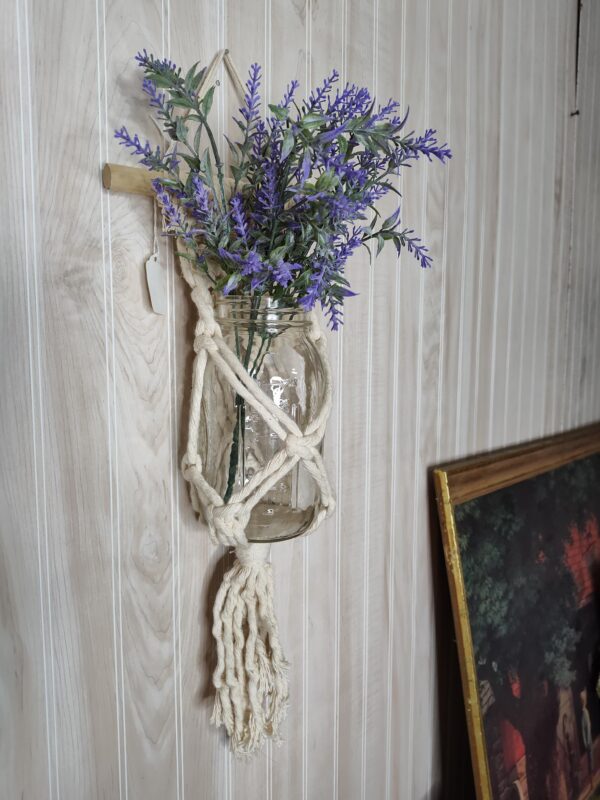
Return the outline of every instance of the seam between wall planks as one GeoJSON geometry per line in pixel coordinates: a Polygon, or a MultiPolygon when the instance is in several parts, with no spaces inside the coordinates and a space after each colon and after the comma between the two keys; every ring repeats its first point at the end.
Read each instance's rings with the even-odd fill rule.
{"type": "MultiPolygon", "coordinates": [[[[39,435],[36,420],[42,417],[36,413],[37,402],[41,400],[41,388],[38,381],[40,352],[35,346],[39,339],[39,324],[37,294],[37,279],[33,261],[35,254],[36,240],[35,231],[29,229],[35,225],[34,193],[29,198],[27,192],[33,181],[27,179],[26,168],[26,126],[24,108],[23,54],[21,28],[20,0],[15,2],[16,14],[16,31],[19,89],[19,108],[23,220],[23,243],[26,272],[26,296],[31,422],[31,445],[33,466],[38,572],[38,585],[40,604],[40,627],[42,639],[42,656],[47,758],[48,788],[50,800],[54,797],[51,748],[48,661],[53,659],[51,634],[47,645],[46,617],[45,608],[50,609],[50,598],[44,585],[44,570],[42,562],[45,558],[47,571],[47,550],[43,542],[47,543],[45,479],[40,475],[44,468],[43,448],[41,466],[39,464],[37,441],[43,446],[43,433],[39,435]],[[30,239],[33,244],[34,254],[30,253],[30,239]],[[38,335],[34,337],[34,310],[35,314],[35,328],[38,335]],[[28,203],[32,203],[32,210],[28,213],[28,203]],[[33,279],[35,292],[31,285],[33,279]]],[[[31,96],[28,91],[29,164],[31,173],[33,169],[31,96]]],[[[26,51],[26,72],[29,77],[29,47],[26,51]]],[[[27,14],[25,20],[25,34],[28,38],[27,14]]],[[[55,703],[52,704],[52,716],[55,717],[55,703]]],[[[57,769],[56,758],[53,769],[57,769]]]]}

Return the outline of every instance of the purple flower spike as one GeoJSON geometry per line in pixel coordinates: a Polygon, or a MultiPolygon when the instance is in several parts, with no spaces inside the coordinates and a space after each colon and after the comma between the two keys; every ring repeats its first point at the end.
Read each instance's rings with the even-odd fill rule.
{"type": "Polygon", "coordinates": [[[258,93],[260,87],[261,77],[261,67],[256,63],[251,65],[249,72],[249,77],[246,83],[246,87],[247,91],[245,97],[245,106],[239,110],[249,126],[258,119],[260,111],[260,96],[258,93]]]}
{"type": "Polygon", "coordinates": [[[198,175],[194,175],[192,178],[193,194],[193,200],[195,201],[194,216],[205,222],[210,218],[211,212],[207,187],[198,175]]]}
{"type": "Polygon", "coordinates": [[[150,97],[150,106],[164,111],[165,94],[157,92],[156,84],[151,79],[147,78],[143,80],[142,85],[143,91],[150,97]]]}
{"type": "Polygon", "coordinates": [[[242,196],[238,193],[232,198],[231,202],[232,214],[235,225],[235,231],[243,242],[247,244],[248,228],[242,205],[242,196]]]}
{"type": "Polygon", "coordinates": [[[327,97],[330,93],[334,84],[338,81],[339,77],[338,71],[335,68],[330,75],[324,79],[320,87],[311,93],[308,106],[311,111],[319,110],[320,111],[324,111],[324,103],[327,97]]]}
{"type": "Polygon", "coordinates": [[[159,180],[153,180],[152,186],[156,194],[157,199],[162,209],[164,219],[167,232],[177,235],[182,235],[187,234],[183,216],[181,211],[173,201],[169,193],[159,180]]]}
{"type": "Polygon", "coordinates": [[[299,86],[299,82],[296,80],[292,80],[288,86],[284,95],[281,103],[281,107],[288,109],[292,101],[295,92],[299,86]]]}
{"type": "Polygon", "coordinates": [[[276,282],[281,286],[285,288],[290,284],[293,279],[293,273],[297,270],[301,271],[302,269],[301,265],[296,263],[288,263],[281,259],[276,265],[273,270],[273,275],[276,282]]]}

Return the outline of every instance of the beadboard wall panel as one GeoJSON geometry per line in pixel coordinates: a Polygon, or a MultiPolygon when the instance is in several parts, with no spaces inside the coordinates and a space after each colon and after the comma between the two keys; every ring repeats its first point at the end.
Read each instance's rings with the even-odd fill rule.
{"type": "MultiPolygon", "coordinates": [[[[600,3],[583,0],[577,49],[577,4],[568,0],[374,0],[176,0],[45,4],[37,0],[4,0],[0,81],[3,100],[1,174],[9,191],[3,192],[2,342],[0,600],[2,624],[0,770],[7,797],[74,800],[102,798],[165,799],[467,798],[471,788],[452,631],[427,469],[445,460],[574,427],[598,418],[600,412],[598,231],[600,227],[600,3]],[[193,513],[180,471],[192,361],[193,310],[169,248],[159,240],[160,257],[168,269],[168,314],[153,315],[144,282],[144,260],[152,253],[154,218],[150,200],[104,193],[98,174],[104,160],[128,162],[111,135],[121,123],[154,138],[132,56],[143,47],[187,65],[227,46],[242,71],[254,60],[264,67],[263,99],[276,102],[291,77],[305,90],[336,66],[343,80],[361,82],[411,108],[411,128],[437,127],[455,154],[448,166],[421,164],[399,178],[403,219],[428,241],[434,268],[424,273],[410,255],[386,249],[377,261],[358,253],[347,270],[359,296],[348,303],[343,331],[328,336],[336,391],[324,452],[339,501],[336,512],[313,537],[273,546],[278,611],[290,666],[291,704],[284,741],[247,762],[233,760],[223,734],[210,728],[211,601],[230,556],[213,548],[193,513]]],[[[229,132],[238,101],[222,69],[214,108],[219,132],[229,132]]]]}

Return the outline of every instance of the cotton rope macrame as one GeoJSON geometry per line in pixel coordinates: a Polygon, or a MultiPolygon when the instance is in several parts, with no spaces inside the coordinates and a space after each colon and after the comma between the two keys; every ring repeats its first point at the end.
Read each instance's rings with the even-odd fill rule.
{"type": "Polygon", "coordinates": [[[203,512],[212,543],[235,547],[236,558],[233,567],[225,574],[214,603],[212,632],[216,641],[217,665],[212,676],[216,692],[211,722],[225,727],[235,754],[248,755],[259,749],[267,738],[280,739],[280,725],[285,716],[288,698],[287,664],[281,647],[273,600],[273,576],[269,558],[270,544],[249,543],[245,532],[253,507],[289,472],[301,461],[314,480],[319,491],[312,522],[306,532],[311,533],[334,508],[334,500],[319,447],[322,441],[332,402],[332,382],[325,338],[320,328],[315,312],[311,312],[308,334],[318,349],[324,366],[325,388],[321,407],[304,431],[265,394],[227,344],[215,315],[212,298],[206,277],[183,262],[181,271],[192,290],[191,296],[198,312],[194,344],[195,354],[187,446],[182,465],[183,476],[189,481],[192,504],[197,513],[203,512]],[[283,447],[236,492],[225,502],[205,478],[198,445],[205,372],[209,357],[225,382],[251,405],[283,443],[283,447]]]}

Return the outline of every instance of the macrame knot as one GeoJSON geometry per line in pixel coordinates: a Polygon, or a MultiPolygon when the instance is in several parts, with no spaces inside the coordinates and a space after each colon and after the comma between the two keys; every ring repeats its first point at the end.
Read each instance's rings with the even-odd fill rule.
{"type": "Polygon", "coordinates": [[[184,476],[187,480],[190,480],[193,474],[193,470],[201,467],[201,461],[199,455],[185,453],[182,459],[181,466],[182,472],[184,476]]]}
{"type": "Polygon", "coordinates": [[[250,513],[243,504],[234,502],[219,506],[210,505],[207,510],[207,521],[210,531],[220,543],[233,546],[246,543],[245,527],[246,529],[250,517],[250,513]]]}
{"type": "Polygon", "coordinates": [[[269,554],[270,546],[268,543],[248,543],[250,544],[237,546],[236,551],[237,558],[243,567],[260,567],[267,562],[269,554]]]}
{"type": "Polygon", "coordinates": [[[299,459],[310,460],[313,458],[314,452],[314,448],[307,438],[308,437],[299,437],[289,432],[285,440],[285,446],[287,454],[291,457],[298,457],[299,459]]]}
{"type": "Polygon", "coordinates": [[[194,349],[196,353],[203,349],[209,352],[215,352],[218,348],[213,336],[206,333],[201,333],[197,335],[194,341],[194,349]]]}

